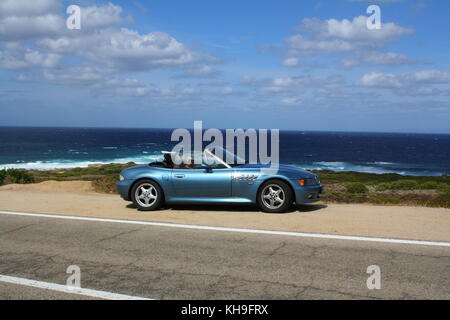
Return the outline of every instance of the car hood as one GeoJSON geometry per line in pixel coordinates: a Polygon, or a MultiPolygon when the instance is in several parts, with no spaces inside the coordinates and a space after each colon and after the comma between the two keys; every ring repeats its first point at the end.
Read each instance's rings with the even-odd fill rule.
{"type": "MultiPolygon", "coordinates": [[[[300,168],[294,166],[288,165],[280,165],[282,164],[278,165],[278,174],[286,176],[287,178],[294,179],[308,178],[312,178],[316,177],[316,175],[310,172],[300,168]]],[[[243,165],[238,167],[239,168],[270,168],[270,165],[266,164],[247,164],[243,165]]]]}

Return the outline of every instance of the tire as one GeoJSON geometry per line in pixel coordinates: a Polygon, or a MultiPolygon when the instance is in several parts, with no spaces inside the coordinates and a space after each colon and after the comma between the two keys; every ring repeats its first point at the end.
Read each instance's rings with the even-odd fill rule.
{"type": "Polygon", "coordinates": [[[131,199],[139,211],[152,211],[156,210],[160,208],[163,202],[164,195],[162,190],[160,186],[152,180],[148,179],[144,179],[137,182],[133,187],[131,191],[131,199]]]}
{"type": "Polygon", "coordinates": [[[269,180],[262,184],[257,196],[257,203],[261,210],[265,212],[272,213],[283,213],[291,207],[293,203],[293,192],[288,184],[280,180],[269,180]]]}

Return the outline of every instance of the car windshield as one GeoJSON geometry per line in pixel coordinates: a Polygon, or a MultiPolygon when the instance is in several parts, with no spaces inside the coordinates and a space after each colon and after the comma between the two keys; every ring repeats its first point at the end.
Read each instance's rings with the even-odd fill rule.
{"type": "Polygon", "coordinates": [[[163,162],[150,163],[151,166],[178,169],[199,169],[206,165],[210,167],[218,169],[235,167],[247,163],[244,159],[224,148],[220,147],[216,147],[212,148],[206,148],[203,152],[197,151],[193,151],[187,154],[182,152],[178,153],[175,152],[163,151],[163,162]]]}

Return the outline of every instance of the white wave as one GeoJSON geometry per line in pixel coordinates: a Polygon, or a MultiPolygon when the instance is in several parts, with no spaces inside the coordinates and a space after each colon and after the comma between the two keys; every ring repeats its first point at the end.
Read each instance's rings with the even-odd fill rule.
{"type": "Polygon", "coordinates": [[[17,169],[40,170],[64,169],[81,167],[87,167],[92,164],[102,164],[119,163],[123,163],[134,162],[138,164],[143,164],[155,161],[161,161],[164,157],[161,155],[148,155],[146,156],[142,156],[122,158],[103,160],[87,160],[83,161],[75,160],[60,160],[42,161],[28,162],[18,163],[0,164],[0,169],[6,169],[10,168],[17,169]]]}
{"type": "Polygon", "coordinates": [[[372,162],[368,164],[381,165],[393,165],[396,163],[388,162],[378,161],[380,162],[372,162]]]}
{"type": "MultiPolygon", "coordinates": [[[[349,162],[331,162],[323,161],[321,162],[315,162],[312,164],[294,164],[294,166],[300,167],[307,170],[328,170],[338,172],[347,171],[351,171],[365,173],[372,173],[376,174],[393,173],[401,175],[424,176],[439,176],[443,174],[439,172],[427,171],[402,170],[390,169],[375,166],[354,164],[349,162]]],[[[369,164],[375,164],[374,162],[369,164]]]]}

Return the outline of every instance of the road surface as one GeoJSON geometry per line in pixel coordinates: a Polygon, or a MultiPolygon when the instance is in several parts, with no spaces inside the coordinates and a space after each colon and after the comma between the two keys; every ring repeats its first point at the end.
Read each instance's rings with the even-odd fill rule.
{"type": "MultiPolygon", "coordinates": [[[[61,219],[46,217],[6,215],[0,214],[0,275],[64,285],[69,275],[65,270],[72,265],[80,266],[81,274],[81,287],[114,293],[153,299],[428,299],[450,299],[450,247],[329,239],[211,230],[202,230],[122,223],[61,219]],[[366,282],[369,276],[366,269],[372,265],[379,265],[381,273],[381,289],[368,290],[366,282]]],[[[0,280],[0,299],[90,299],[93,297],[60,292],[4,282],[0,280]]]]}

